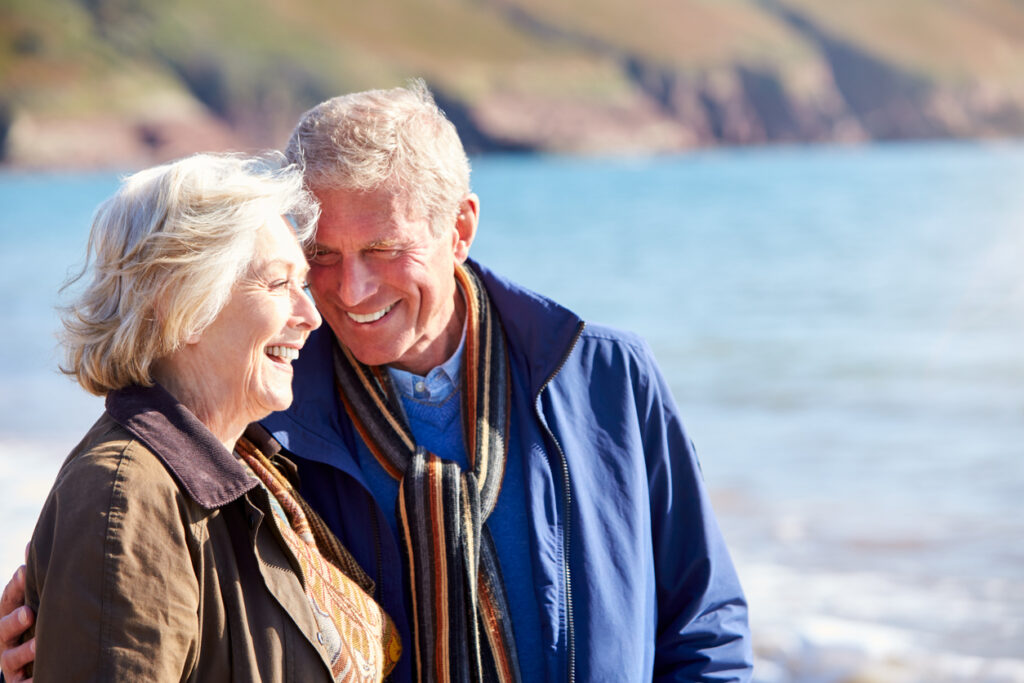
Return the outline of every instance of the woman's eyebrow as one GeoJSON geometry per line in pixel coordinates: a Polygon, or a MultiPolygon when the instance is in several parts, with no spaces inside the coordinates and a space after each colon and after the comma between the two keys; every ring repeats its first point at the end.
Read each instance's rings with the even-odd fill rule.
{"type": "Polygon", "coordinates": [[[271,258],[271,259],[254,262],[249,269],[255,273],[258,271],[263,272],[278,267],[282,267],[287,270],[292,271],[296,271],[304,274],[308,272],[310,267],[304,260],[301,264],[288,259],[280,258],[271,258]]]}

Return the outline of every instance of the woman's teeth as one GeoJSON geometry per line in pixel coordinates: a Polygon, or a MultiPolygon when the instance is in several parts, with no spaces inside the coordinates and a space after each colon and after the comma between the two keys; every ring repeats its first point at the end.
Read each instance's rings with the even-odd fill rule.
{"type": "Polygon", "coordinates": [[[378,320],[388,313],[394,306],[393,303],[382,310],[368,314],[360,314],[349,312],[347,314],[352,320],[358,323],[369,323],[378,320]]]}
{"type": "Polygon", "coordinates": [[[284,346],[269,346],[265,349],[267,355],[289,361],[297,359],[299,355],[298,349],[284,346]]]}

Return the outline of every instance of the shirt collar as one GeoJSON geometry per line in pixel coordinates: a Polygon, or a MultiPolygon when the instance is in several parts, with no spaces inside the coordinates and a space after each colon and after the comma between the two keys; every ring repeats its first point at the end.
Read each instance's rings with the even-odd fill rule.
{"type": "Polygon", "coordinates": [[[389,366],[388,370],[396,391],[402,396],[431,404],[442,403],[454,393],[458,387],[461,375],[461,367],[467,332],[468,315],[464,322],[460,342],[454,353],[442,364],[432,369],[424,376],[419,375],[389,366]]]}

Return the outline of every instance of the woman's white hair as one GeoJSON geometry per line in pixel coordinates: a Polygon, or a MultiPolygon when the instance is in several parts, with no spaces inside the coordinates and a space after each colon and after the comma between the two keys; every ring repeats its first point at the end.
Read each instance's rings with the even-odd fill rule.
{"type": "Polygon", "coordinates": [[[404,197],[413,216],[428,219],[436,236],[455,218],[460,201],[469,193],[470,164],[455,128],[438,107],[423,80],[415,79],[408,87],[360,92],[329,99],[303,114],[293,132],[286,149],[287,160],[303,168],[307,186],[314,190],[372,191],[383,188],[404,197]]]}
{"type": "Polygon", "coordinates": [[[64,284],[64,289],[84,279],[84,288],[74,301],[60,309],[63,326],[61,341],[66,355],[61,371],[74,377],[86,390],[99,396],[134,383],[152,385],[152,363],[179,348],[191,336],[201,333],[220,313],[234,285],[252,264],[258,232],[275,215],[287,218],[301,244],[312,239],[320,209],[304,185],[300,169],[286,165],[281,154],[250,157],[227,154],[199,154],[127,176],[117,193],[98,208],[92,224],[83,270],[64,284]]]}

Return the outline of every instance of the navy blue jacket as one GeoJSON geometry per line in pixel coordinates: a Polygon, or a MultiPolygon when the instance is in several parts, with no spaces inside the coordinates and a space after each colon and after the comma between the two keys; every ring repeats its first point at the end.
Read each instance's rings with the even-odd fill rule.
{"type": "MultiPolygon", "coordinates": [[[[541,619],[543,653],[520,653],[520,657],[544,657],[549,681],[745,681],[750,679],[752,657],[744,596],[704,488],[698,463],[667,386],[646,344],[637,336],[582,322],[574,313],[471,262],[480,275],[498,311],[508,339],[513,389],[511,428],[517,431],[521,447],[509,456],[523,458],[533,578],[541,619]]],[[[290,409],[263,421],[299,465],[303,493],[377,583],[375,596],[395,620],[406,646],[411,646],[411,630],[407,621],[398,544],[363,479],[355,454],[357,434],[346,416],[333,379],[330,329],[314,332],[296,364],[295,400],[290,409]]],[[[411,680],[410,652],[395,671],[395,681],[411,680]]]]}

